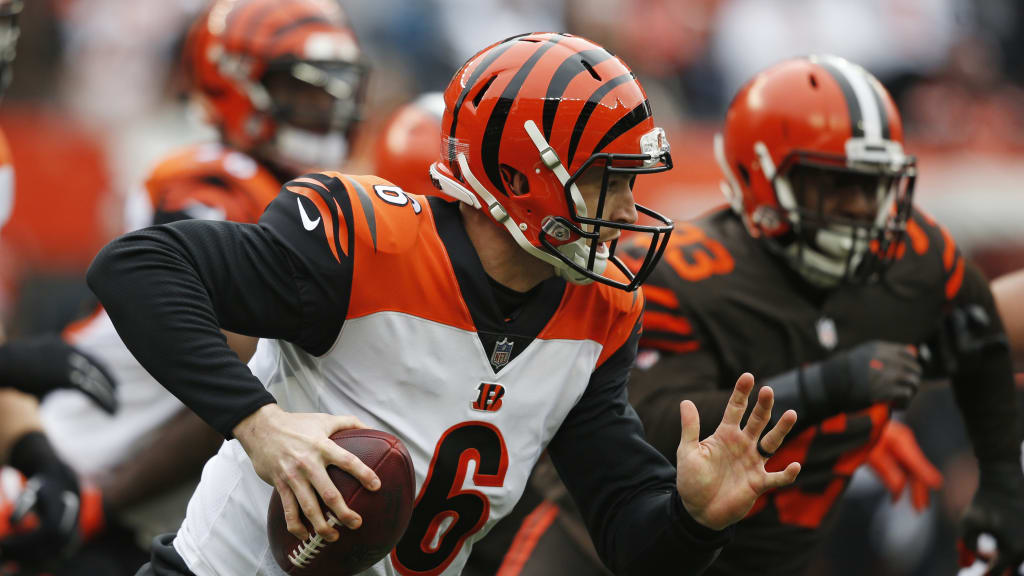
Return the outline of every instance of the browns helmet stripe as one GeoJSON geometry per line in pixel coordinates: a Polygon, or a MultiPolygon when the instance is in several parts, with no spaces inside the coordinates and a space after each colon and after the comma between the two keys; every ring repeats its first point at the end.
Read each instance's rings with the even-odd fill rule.
{"type": "Polygon", "coordinates": [[[621,75],[606,82],[596,89],[588,99],[576,121],[572,134],[568,151],[568,159],[565,165],[568,167],[572,165],[574,156],[580,140],[584,133],[587,124],[594,110],[602,99],[612,90],[616,87],[635,78],[634,73],[627,73],[621,75]]]}
{"type": "Polygon", "coordinates": [[[881,125],[881,137],[886,140],[891,139],[890,120],[883,101],[882,88],[877,81],[869,77],[868,82],[871,89],[871,93],[878,111],[881,125]]]}
{"type": "Polygon", "coordinates": [[[587,62],[592,68],[613,56],[605,49],[594,49],[572,54],[563,61],[556,70],[549,85],[543,110],[543,131],[546,139],[550,140],[553,123],[563,94],[571,80],[588,69],[582,63],[587,62]]]}
{"type": "Polygon", "coordinates": [[[864,132],[863,121],[860,106],[853,89],[847,77],[832,62],[822,59],[815,62],[826,70],[839,86],[847,105],[851,128],[852,133],[850,137],[864,137],[864,132]]]}
{"type": "Polygon", "coordinates": [[[837,62],[837,68],[847,77],[857,99],[861,112],[863,125],[864,137],[869,140],[876,141],[880,140],[882,136],[881,125],[881,119],[873,90],[868,81],[868,75],[864,69],[840,58],[837,62]]]}
{"type": "MultiPolygon", "coordinates": [[[[860,136],[871,141],[878,141],[889,136],[890,129],[887,114],[885,110],[876,80],[861,67],[851,63],[844,59],[832,56],[822,58],[819,64],[832,66],[829,70],[841,85],[845,82],[853,94],[859,113],[858,121],[854,128],[854,136],[860,136]],[[839,75],[834,75],[833,70],[839,75]]],[[[844,87],[843,92],[849,106],[851,101],[844,87]]]]}
{"type": "Polygon", "coordinates": [[[481,160],[484,166],[487,176],[496,189],[506,194],[505,185],[500,173],[499,160],[499,154],[504,128],[511,108],[519,91],[539,60],[547,51],[561,40],[562,36],[554,35],[542,43],[519,69],[505,88],[496,103],[488,119],[484,134],[481,152],[481,160]]]}
{"type": "Polygon", "coordinates": [[[652,110],[647,99],[644,102],[636,107],[626,115],[619,119],[609,130],[594,149],[594,153],[598,153],[617,138],[639,124],[652,116],[652,110]]]}
{"type": "Polygon", "coordinates": [[[476,86],[477,82],[486,70],[507,50],[514,45],[514,40],[529,34],[523,34],[518,36],[510,37],[490,50],[488,54],[479,64],[473,72],[459,96],[452,111],[452,120],[449,132],[448,151],[448,162],[453,174],[461,177],[461,171],[457,168],[455,147],[456,139],[456,128],[460,111],[469,92],[476,86]]]}

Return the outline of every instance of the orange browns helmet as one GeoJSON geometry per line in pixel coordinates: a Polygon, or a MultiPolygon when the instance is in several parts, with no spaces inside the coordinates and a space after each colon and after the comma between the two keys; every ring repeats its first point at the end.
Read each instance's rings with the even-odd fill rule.
{"type": "Polygon", "coordinates": [[[340,5],[331,0],[217,0],[201,15],[190,30],[185,49],[185,60],[195,91],[213,124],[221,131],[224,142],[296,174],[315,169],[338,169],[347,156],[351,137],[359,119],[367,72],[361,49],[340,5]]]}
{"type": "Polygon", "coordinates": [[[596,43],[569,34],[535,33],[513,37],[492,45],[471,58],[453,78],[444,94],[445,110],[442,122],[441,161],[431,166],[432,177],[440,191],[480,209],[509,231],[518,245],[532,255],[553,265],[557,273],[571,282],[583,284],[595,281],[632,291],[645,279],[662,253],[673,225],[666,217],[637,204],[636,210],[655,223],[646,225],[617,222],[601,217],[611,173],[640,174],[671,169],[671,157],[664,131],[655,127],[645,92],[626,64],[596,43]],[[614,255],[617,241],[606,247],[597,240],[602,227],[646,233],[650,239],[648,251],[635,275],[614,255]],[[602,186],[595,214],[590,214],[575,182],[590,165],[603,168],[602,186]],[[609,258],[627,278],[626,283],[602,275],[609,258]],[[513,190],[513,182],[526,183],[513,190]]]}
{"type": "Polygon", "coordinates": [[[259,219],[266,207],[280,191],[281,181],[250,157],[241,152],[227,149],[216,143],[207,143],[187,148],[165,159],[152,171],[145,184],[153,211],[155,224],[186,218],[221,220],[254,223],[259,219]]]}
{"type": "Polygon", "coordinates": [[[18,23],[18,17],[23,7],[23,0],[0,0],[0,98],[4,94],[12,79],[12,69],[16,51],[16,45],[20,31],[18,23]]]}
{"type": "Polygon", "coordinates": [[[429,167],[437,158],[437,145],[445,106],[442,92],[429,92],[401,107],[392,115],[379,135],[375,148],[375,174],[392,182],[406,190],[418,194],[428,194],[433,192],[429,175],[429,167]]]}
{"type": "Polygon", "coordinates": [[[789,60],[759,73],[740,89],[728,108],[723,132],[715,137],[715,153],[726,180],[722,189],[752,235],[763,239],[809,281],[820,286],[833,286],[844,280],[874,278],[892,258],[910,213],[916,171],[914,158],[904,153],[902,126],[898,110],[888,92],[875,77],[859,66],[836,56],[823,55],[789,60]],[[824,198],[809,204],[794,187],[794,174],[805,169],[818,170],[834,185],[821,186],[820,195],[838,194],[841,186],[860,185],[871,198],[870,218],[857,219],[823,213],[824,198]]]}

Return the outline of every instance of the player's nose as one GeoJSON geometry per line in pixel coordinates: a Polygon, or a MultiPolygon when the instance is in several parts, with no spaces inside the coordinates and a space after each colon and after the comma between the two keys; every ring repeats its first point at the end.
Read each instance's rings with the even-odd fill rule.
{"type": "Polygon", "coordinates": [[[848,218],[859,220],[869,220],[874,218],[876,209],[876,203],[873,198],[873,194],[859,188],[851,188],[842,191],[840,195],[841,201],[838,207],[839,214],[848,218]]]}
{"type": "Polygon", "coordinates": [[[635,224],[638,219],[638,214],[636,209],[635,200],[629,181],[624,179],[618,181],[614,180],[609,182],[609,186],[606,211],[607,216],[605,218],[613,222],[629,224],[635,224]]]}

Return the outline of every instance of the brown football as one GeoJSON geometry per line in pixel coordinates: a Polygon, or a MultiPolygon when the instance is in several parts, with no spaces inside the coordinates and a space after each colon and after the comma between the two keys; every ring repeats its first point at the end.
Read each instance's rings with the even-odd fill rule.
{"type": "MultiPolygon", "coordinates": [[[[415,486],[413,462],[404,444],[397,438],[383,431],[367,429],[352,429],[338,432],[330,437],[333,441],[357,457],[377,474],[382,486],[376,491],[365,490],[356,478],[334,466],[328,467],[328,473],[349,506],[362,517],[362,525],[353,531],[338,523],[340,538],[334,542],[329,542],[313,533],[312,525],[303,517],[303,522],[312,535],[302,542],[288,532],[279,495],[275,489],[270,502],[267,517],[268,538],[277,563],[287,574],[313,576],[325,575],[346,576],[361,572],[378,562],[392,550],[404,533],[412,512],[415,486]]],[[[333,516],[321,502],[326,517],[330,521],[333,516]]]]}

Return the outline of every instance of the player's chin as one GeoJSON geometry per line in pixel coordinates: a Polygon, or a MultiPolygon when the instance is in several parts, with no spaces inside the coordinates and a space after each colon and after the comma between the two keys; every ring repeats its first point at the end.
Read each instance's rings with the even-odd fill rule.
{"type": "MultiPolygon", "coordinates": [[[[616,235],[609,239],[600,239],[597,248],[597,256],[607,256],[609,253],[609,246],[612,241],[616,239],[618,235],[616,235]]],[[[590,246],[588,243],[588,249],[590,246]]]]}

